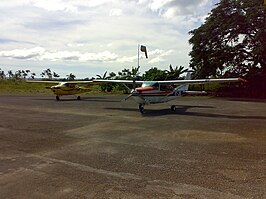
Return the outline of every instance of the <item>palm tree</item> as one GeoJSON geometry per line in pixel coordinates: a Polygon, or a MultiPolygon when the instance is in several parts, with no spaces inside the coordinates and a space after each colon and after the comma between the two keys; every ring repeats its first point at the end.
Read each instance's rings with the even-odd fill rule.
{"type": "Polygon", "coordinates": [[[33,72],[32,74],[31,72],[31,78],[34,79],[36,75],[37,74],[33,72]]]}
{"type": "MultiPolygon", "coordinates": [[[[109,84],[103,83],[104,84],[100,84],[100,88],[102,92],[106,92],[104,91],[110,92],[112,91],[114,86],[113,84],[109,84]]],[[[97,79],[104,79],[102,80],[113,78],[117,75],[116,74],[112,72],[111,74],[110,72],[108,77],[107,75],[107,71],[102,75],[96,75],[97,77],[97,79]]]]}
{"type": "Polygon", "coordinates": [[[104,79],[102,80],[107,79],[107,71],[102,75],[95,75],[99,78],[96,79],[104,79]]]}
{"type": "Polygon", "coordinates": [[[131,71],[129,69],[125,68],[120,72],[118,72],[119,77],[117,78],[122,79],[131,79],[132,75],[131,71]]]}
{"type": "Polygon", "coordinates": [[[49,68],[45,70],[40,74],[42,77],[48,76],[47,77],[49,78],[47,79],[52,79],[52,73],[50,68],[49,68]]]}
{"type": "Polygon", "coordinates": [[[75,80],[76,76],[74,74],[70,73],[71,74],[67,75],[67,80],[71,81],[75,80]]]}
{"type": "Polygon", "coordinates": [[[59,78],[61,76],[55,72],[53,72],[53,77],[55,78],[59,78]]]}
{"type": "Polygon", "coordinates": [[[131,71],[132,75],[132,78],[135,79],[139,78],[140,72],[139,73],[140,66],[136,67],[132,67],[132,73],[131,71]]]}
{"type": "Polygon", "coordinates": [[[140,66],[136,67],[132,67],[132,69],[131,70],[126,68],[125,68],[120,72],[118,72],[118,75],[120,75],[116,78],[121,79],[132,80],[137,78],[138,76],[139,78],[140,71],[139,73],[140,66]]]}
{"type": "Polygon", "coordinates": [[[0,79],[4,79],[5,78],[5,74],[4,71],[1,70],[1,67],[0,69],[0,79]]]}
{"type": "Polygon", "coordinates": [[[115,79],[116,77],[116,73],[112,72],[110,72],[108,78],[109,79],[115,79]]]}
{"type": "Polygon", "coordinates": [[[29,70],[24,70],[26,71],[22,70],[22,74],[24,81],[28,75],[28,73],[31,71],[29,70]]]}
{"type": "Polygon", "coordinates": [[[9,77],[9,79],[13,78],[14,76],[13,72],[11,71],[13,70],[9,70],[7,74],[9,77]]]}
{"type": "Polygon", "coordinates": [[[22,75],[22,71],[21,70],[17,70],[19,71],[16,71],[14,76],[16,80],[17,80],[21,79],[22,75]]]}
{"type": "Polygon", "coordinates": [[[186,67],[182,66],[181,66],[173,68],[171,64],[170,64],[169,68],[170,69],[165,71],[167,75],[166,78],[167,80],[171,80],[180,78],[180,76],[184,73],[188,71],[189,70],[184,68],[186,67]]]}

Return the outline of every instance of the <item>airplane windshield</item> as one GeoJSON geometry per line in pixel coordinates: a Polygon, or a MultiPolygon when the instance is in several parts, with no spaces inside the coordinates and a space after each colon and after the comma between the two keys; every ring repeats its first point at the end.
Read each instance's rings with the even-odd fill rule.
{"type": "Polygon", "coordinates": [[[153,87],[156,83],[157,85],[157,82],[151,81],[147,81],[143,83],[142,86],[143,87],[147,87],[152,86],[153,87]]]}
{"type": "Polygon", "coordinates": [[[60,82],[59,85],[62,86],[72,88],[73,88],[77,85],[71,83],[65,82],[60,82]]]}
{"type": "Polygon", "coordinates": [[[61,86],[65,86],[66,83],[65,82],[61,82],[57,85],[61,86]]]}

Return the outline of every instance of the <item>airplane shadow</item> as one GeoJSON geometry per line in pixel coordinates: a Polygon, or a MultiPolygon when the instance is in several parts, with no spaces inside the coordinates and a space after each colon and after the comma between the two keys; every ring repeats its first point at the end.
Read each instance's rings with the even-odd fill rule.
{"type": "MultiPolygon", "coordinates": [[[[76,101],[81,103],[84,102],[120,102],[120,100],[109,100],[103,97],[81,97],[81,100],[77,100],[74,96],[74,98],[67,98],[61,97],[59,101],[57,102],[59,102],[76,101]]],[[[54,98],[40,98],[36,99],[32,99],[34,100],[41,101],[58,101],[54,98]]]]}
{"type": "MultiPolygon", "coordinates": [[[[177,105],[176,107],[176,111],[174,112],[169,109],[163,109],[153,110],[145,109],[144,114],[141,115],[144,117],[153,117],[167,115],[182,115],[200,117],[220,118],[231,119],[249,119],[266,120],[266,116],[256,116],[236,115],[231,115],[212,113],[208,113],[192,111],[189,111],[189,109],[194,108],[214,108],[216,107],[208,106],[183,106],[177,105]]],[[[107,108],[105,109],[112,110],[129,111],[136,112],[140,111],[136,108],[107,108]]]]}

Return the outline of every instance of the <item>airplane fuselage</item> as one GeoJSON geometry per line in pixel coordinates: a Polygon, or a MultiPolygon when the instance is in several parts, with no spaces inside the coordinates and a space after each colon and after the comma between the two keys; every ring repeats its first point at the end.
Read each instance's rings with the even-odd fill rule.
{"type": "Polygon", "coordinates": [[[90,91],[89,89],[83,88],[71,88],[73,89],[66,88],[68,89],[64,88],[52,88],[51,86],[51,89],[55,95],[61,96],[62,95],[74,95],[84,93],[90,91]]]}
{"type": "Polygon", "coordinates": [[[133,89],[131,94],[134,100],[139,104],[145,105],[148,104],[162,103],[170,101],[175,99],[180,96],[182,96],[182,92],[180,90],[180,92],[176,89],[170,85],[161,85],[156,82],[144,82],[141,87],[139,87],[134,90],[133,89]]]}
{"type": "MultiPolygon", "coordinates": [[[[92,89],[84,87],[80,87],[75,84],[64,82],[60,82],[59,84],[55,86],[51,86],[50,88],[56,96],[56,99],[59,100],[59,97],[65,95],[79,95],[79,94],[88,92],[92,89]]],[[[78,101],[80,98],[80,96],[77,96],[78,101]]]]}
{"type": "Polygon", "coordinates": [[[160,96],[156,96],[152,95],[154,96],[132,96],[135,101],[139,104],[145,105],[147,104],[151,104],[162,103],[170,101],[175,99],[179,96],[165,96],[167,95],[160,96]]]}

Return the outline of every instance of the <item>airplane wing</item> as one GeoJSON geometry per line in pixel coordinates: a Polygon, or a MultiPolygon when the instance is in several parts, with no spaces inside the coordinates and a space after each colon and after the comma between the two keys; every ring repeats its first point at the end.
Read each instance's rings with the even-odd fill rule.
{"type": "MultiPolygon", "coordinates": [[[[95,83],[119,83],[130,84],[134,84],[134,81],[132,80],[108,80],[96,79],[92,81],[95,83]]],[[[136,84],[141,84],[145,81],[135,81],[136,84]]]]}
{"type": "Polygon", "coordinates": [[[247,82],[247,81],[241,78],[224,78],[222,79],[203,79],[187,80],[170,80],[162,81],[158,81],[159,84],[201,84],[214,83],[218,83],[233,82],[240,81],[247,82]]]}
{"type": "Polygon", "coordinates": [[[73,84],[91,84],[94,82],[92,81],[66,81],[66,83],[73,84]]]}
{"type": "Polygon", "coordinates": [[[25,82],[32,83],[42,83],[57,84],[62,83],[77,84],[91,84],[94,82],[92,81],[51,81],[35,80],[28,80],[25,82]]]}
{"type": "Polygon", "coordinates": [[[51,81],[37,80],[26,80],[26,82],[31,83],[43,83],[56,84],[60,83],[60,81],[51,81]]]}

